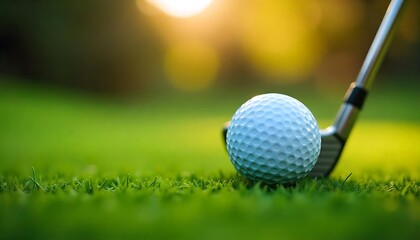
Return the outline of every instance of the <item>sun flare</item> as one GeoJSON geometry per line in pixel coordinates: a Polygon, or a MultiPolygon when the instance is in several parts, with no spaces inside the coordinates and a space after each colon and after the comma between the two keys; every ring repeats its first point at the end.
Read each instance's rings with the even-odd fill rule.
{"type": "Polygon", "coordinates": [[[148,2],[159,8],[161,10],[169,15],[176,17],[184,18],[193,16],[198,14],[205,10],[211,3],[214,0],[148,0],[148,2]]]}

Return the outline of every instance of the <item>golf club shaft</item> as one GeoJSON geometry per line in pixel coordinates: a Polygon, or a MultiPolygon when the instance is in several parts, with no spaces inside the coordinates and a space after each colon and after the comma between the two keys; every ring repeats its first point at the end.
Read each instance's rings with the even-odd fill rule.
{"type": "Polygon", "coordinates": [[[344,141],[347,139],[353,126],[359,112],[363,105],[371,85],[382,62],[384,56],[387,51],[390,42],[394,31],[396,27],[396,22],[400,14],[404,1],[402,0],[392,0],[383,19],[381,24],[373,41],[357,78],[355,82],[351,84],[345,97],[345,100],[340,109],[337,115],[335,122],[333,126],[337,132],[338,136],[344,141]]]}
{"type": "Polygon", "coordinates": [[[374,39],[367,55],[357,78],[355,82],[357,86],[362,87],[367,90],[371,88],[370,87],[381,64],[385,54],[391,41],[393,33],[396,28],[395,22],[397,21],[399,14],[404,2],[403,0],[392,0],[385,15],[374,39]]]}

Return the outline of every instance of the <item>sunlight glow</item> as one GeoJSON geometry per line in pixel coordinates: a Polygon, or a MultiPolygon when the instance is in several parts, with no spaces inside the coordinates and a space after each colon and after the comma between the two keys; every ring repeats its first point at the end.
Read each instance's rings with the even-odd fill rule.
{"type": "Polygon", "coordinates": [[[149,2],[157,7],[161,10],[169,15],[176,17],[184,18],[193,16],[198,14],[205,10],[211,3],[214,0],[148,0],[148,3],[149,2]]]}

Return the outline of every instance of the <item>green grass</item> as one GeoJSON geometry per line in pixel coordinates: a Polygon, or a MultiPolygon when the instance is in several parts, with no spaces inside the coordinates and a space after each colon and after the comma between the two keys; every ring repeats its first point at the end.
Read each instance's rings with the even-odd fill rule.
{"type": "MultiPolygon", "coordinates": [[[[221,140],[220,127],[232,114],[240,104],[259,91],[243,89],[234,93],[223,91],[213,91],[197,94],[168,94],[164,96],[145,96],[141,99],[121,100],[110,100],[43,87],[36,87],[0,80],[0,239],[30,238],[35,239],[84,239],[88,238],[107,239],[137,238],[206,239],[260,238],[309,239],[319,238],[336,239],[416,239],[420,234],[420,160],[420,114],[418,110],[417,92],[418,86],[376,86],[353,132],[340,161],[331,178],[318,180],[304,179],[289,187],[279,186],[271,187],[250,183],[236,174],[230,162],[221,140]]],[[[288,88],[283,91],[303,101],[313,112],[322,126],[328,125],[340,103],[342,92],[331,94],[288,88]]]]}

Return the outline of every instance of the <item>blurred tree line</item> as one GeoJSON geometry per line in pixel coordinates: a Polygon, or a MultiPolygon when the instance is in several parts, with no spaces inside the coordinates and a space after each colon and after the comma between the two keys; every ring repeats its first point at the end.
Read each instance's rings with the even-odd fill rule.
{"type": "Polygon", "coordinates": [[[161,43],[143,15],[139,14],[131,1],[102,0],[80,1],[48,1],[2,0],[0,11],[0,71],[11,74],[22,75],[35,81],[44,81],[55,84],[96,91],[118,92],[144,88],[149,82],[158,66],[157,57],[160,53],[161,43]]]}
{"type": "MultiPolygon", "coordinates": [[[[107,0],[73,1],[62,1],[42,0],[36,1],[14,0],[0,0],[0,75],[18,75],[24,79],[91,91],[115,93],[140,92],[152,87],[169,85],[165,79],[170,78],[165,70],[165,54],[171,46],[178,42],[188,42],[192,39],[202,41],[209,45],[216,55],[206,49],[202,59],[210,56],[219,62],[214,64],[215,85],[235,84],[239,82],[256,82],[252,79],[289,79],[300,81],[351,81],[355,77],[387,7],[389,1],[345,0],[318,0],[314,6],[305,1],[265,0],[231,1],[215,0],[204,13],[188,19],[175,19],[148,5],[147,0],[129,1],[107,0]]],[[[397,36],[380,72],[418,76],[418,65],[420,61],[419,26],[419,1],[408,1],[397,36]]],[[[188,58],[194,65],[179,64],[186,71],[178,71],[176,61],[182,61],[183,57],[169,55],[170,74],[187,74],[194,69],[196,59],[200,62],[200,56],[188,58]]],[[[192,55],[195,49],[180,52],[192,55]]],[[[203,76],[195,73],[196,78],[203,76]]]]}

